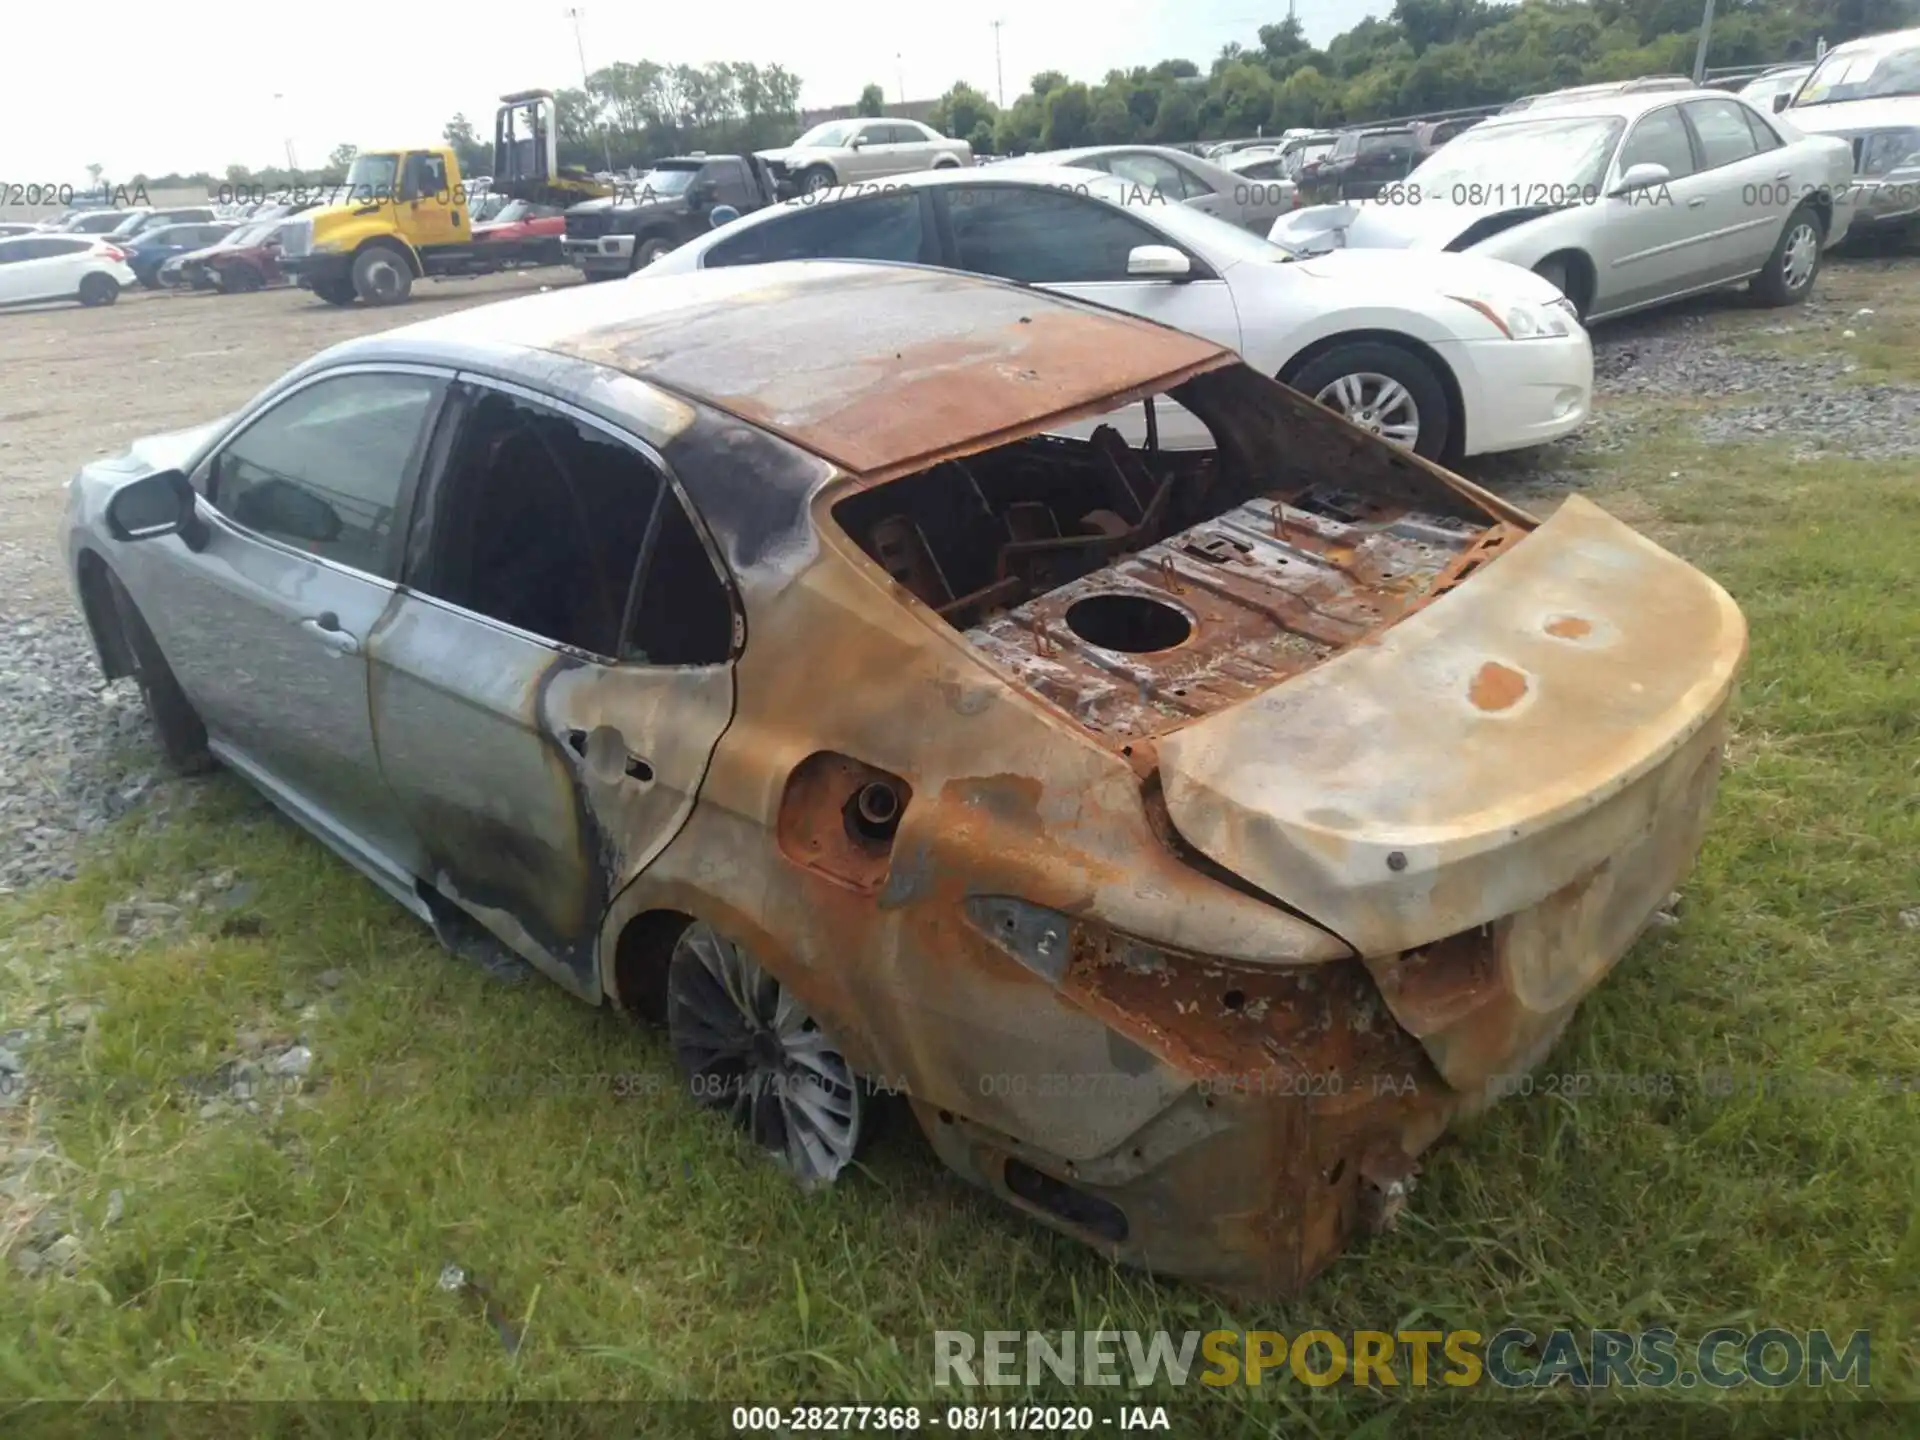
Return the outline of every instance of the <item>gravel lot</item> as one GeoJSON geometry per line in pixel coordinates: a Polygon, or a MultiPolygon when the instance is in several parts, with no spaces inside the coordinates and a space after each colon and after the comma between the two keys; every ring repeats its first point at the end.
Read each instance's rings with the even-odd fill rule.
{"type": "MultiPolygon", "coordinates": [[[[129,294],[111,309],[45,308],[0,317],[0,893],[72,874],[79,842],[127,809],[174,794],[146,737],[143,707],[128,683],[102,684],[54,541],[66,478],[79,466],[146,434],[180,428],[232,410],[296,362],[333,342],[480,303],[575,282],[570,271],[551,270],[423,286],[413,303],[395,310],[333,309],[295,291],[238,296],[129,294]]],[[[1695,422],[1705,441],[1773,441],[1793,448],[1875,457],[1920,452],[1920,385],[1855,383],[1841,336],[1850,329],[1875,325],[1875,299],[1890,287],[1913,293],[1915,262],[1882,258],[1830,262],[1812,301],[1795,311],[1752,310],[1740,294],[1725,294],[1603,327],[1595,334],[1599,395],[1595,423],[1568,442],[1467,466],[1476,477],[1519,497],[1548,494],[1604,475],[1604,455],[1634,442],[1648,401],[1741,395],[1751,400],[1706,411],[1695,422]]]]}

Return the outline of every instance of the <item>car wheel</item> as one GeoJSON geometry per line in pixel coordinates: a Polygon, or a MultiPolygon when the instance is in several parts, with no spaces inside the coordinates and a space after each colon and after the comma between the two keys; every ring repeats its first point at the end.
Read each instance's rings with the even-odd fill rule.
{"type": "Polygon", "coordinates": [[[159,291],[167,288],[156,273],[141,274],[136,277],[143,288],[153,291],[159,291]]]}
{"type": "Polygon", "coordinates": [[[409,296],[413,279],[409,263],[403,255],[386,245],[371,245],[356,256],[352,268],[352,287],[357,296],[371,306],[381,306],[403,302],[409,296]]]}
{"type": "Polygon", "coordinates": [[[673,247],[667,240],[661,237],[651,237],[642,242],[636,247],[632,259],[630,273],[642,270],[670,252],[673,247]]]}
{"type": "Polygon", "coordinates": [[[816,166],[805,171],[801,178],[800,187],[803,193],[816,193],[835,187],[837,180],[834,172],[826,166],[816,166]]]}
{"type": "Polygon", "coordinates": [[[106,576],[115,614],[133,662],[134,677],[142,693],[158,743],[168,763],[181,775],[205,772],[213,766],[204,725],[170,669],[148,625],[118,577],[109,571],[106,576]]]}
{"type": "Polygon", "coordinates": [[[867,1087],[799,1001],[741,947],[702,922],[694,922],[682,932],[673,949],[667,976],[667,1026],[677,1065],[697,1104],[724,1112],[805,1186],[830,1183],[855,1157],[869,1134],[867,1087]]]}
{"type": "Polygon", "coordinates": [[[117,299],[121,288],[119,284],[112,276],[95,272],[84,276],[78,288],[78,298],[81,304],[90,307],[111,306],[117,299]]]}
{"type": "Polygon", "coordinates": [[[326,281],[314,280],[311,286],[313,293],[324,302],[336,306],[350,306],[356,300],[356,293],[351,280],[338,280],[326,281]]]}
{"type": "Polygon", "coordinates": [[[241,265],[235,267],[228,278],[227,287],[232,293],[246,293],[260,290],[263,286],[263,277],[249,266],[241,265]]]}
{"type": "Polygon", "coordinates": [[[1411,352],[1380,342],[1361,342],[1339,346],[1309,361],[1286,381],[1293,388],[1372,433],[1430,459],[1443,454],[1453,427],[1446,390],[1429,365],[1411,352]]]}
{"type": "Polygon", "coordinates": [[[1752,291],[1763,305],[1784,306],[1799,303],[1809,294],[1820,266],[1824,230],[1818,215],[1804,204],[1791,214],[1766,264],[1752,282],[1752,291]]]}

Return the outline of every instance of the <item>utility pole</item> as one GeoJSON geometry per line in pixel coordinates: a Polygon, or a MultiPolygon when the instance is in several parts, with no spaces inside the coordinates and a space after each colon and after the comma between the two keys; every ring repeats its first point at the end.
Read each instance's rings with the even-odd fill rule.
{"type": "MultiPolygon", "coordinates": [[[[571,20],[575,32],[577,53],[582,74],[583,89],[591,98],[589,74],[584,56],[584,48],[581,36],[581,21],[585,11],[579,7],[570,7],[563,13],[571,20]]],[[[603,116],[600,123],[603,145],[603,156],[607,170],[610,174],[613,170],[610,148],[610,139],[605,121],[603,116]]],[[[554,123],[558,126],[558,113],[556,105],[554,123]]]]}
{"type": "Polygon", "coordinates": [[[1004,22],[999,19],[990,22],[994,33],[996,68],[996,98],[998,106],[1004,110],[1004,87],[1001,52],[1001,38],[1000,33],[1004,22]]]}
{"type": "Polygon", "coordinates": [[[904,76],[903,58],[901,52],[896,52],[897,84],[899,101],[904,107],[905,103],[904,76]]]}
{"type": "Polygon", "coordinates": [[[1696,86],[1704,84],[1706,65],[1711,29],[1715,8],[1715,0],[1705,0],[1703,16],[1693,70],[1693,79],[1696,86]]]}
{"type": "Polygon", "coordinates": [[[277,118],[283,131],[283,145],[289,171],[298,173],[293,142],[289,133],[287,133],[286,114],[284,106],[284,94],[276,91],[273,96],[277,118]]]}

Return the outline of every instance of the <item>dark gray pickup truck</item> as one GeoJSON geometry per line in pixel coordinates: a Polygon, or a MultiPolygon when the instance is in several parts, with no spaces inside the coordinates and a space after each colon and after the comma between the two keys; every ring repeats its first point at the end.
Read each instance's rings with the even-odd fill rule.
{"type": "Polygon", "coordinates": [[[775,181],[765,162],[756,157],[695,155],[662,159],[640,178],[620,184],[613,196],[583,202],[567,210],[563,248],[567,259],[593,280],[627,275],[710,228],[714,211],[722,205],[742,214],[772,204],[777,197],[775,181]]]}

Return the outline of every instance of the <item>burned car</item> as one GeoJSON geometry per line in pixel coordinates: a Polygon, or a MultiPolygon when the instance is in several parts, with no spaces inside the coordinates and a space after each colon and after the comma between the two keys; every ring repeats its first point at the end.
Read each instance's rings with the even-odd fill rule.
{"type": "Polygon", "coordinates": [[[1577,495],[1545,522],[1357,428],[1201,339],[1071,299],[931,268],[846,261],[728,268],[493,304],[339,345],[299,367],[232,418],[87,465],[72,483],[65,539],[76,588],[107,676],[135,676],[173,759],[234,768],[456,947],[503,946],[584,999],[661,1019],[694,1097],[722,1109],[805,1182],[830,1181],[853,1159],[887,1090],[900,1090],[944,1161],[1028,1214],[1154,1272],[1269,1294],[1291,1291],[1404,1202],[1421,1151],[1537,1061],[1691,865],[1711,806],[1745,622],[1715,583],[1577,495]],[[1179,404],[1213,430],[1212,450],[1160,451],[1153,407],[1179,404]],[[1150,417],[1142,448],[1102,422],[1078,439],[1061,432],[1139,405],[1150,417]]]}

